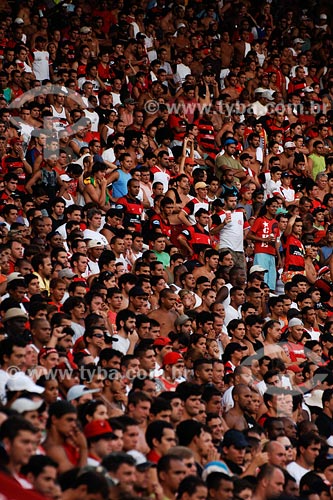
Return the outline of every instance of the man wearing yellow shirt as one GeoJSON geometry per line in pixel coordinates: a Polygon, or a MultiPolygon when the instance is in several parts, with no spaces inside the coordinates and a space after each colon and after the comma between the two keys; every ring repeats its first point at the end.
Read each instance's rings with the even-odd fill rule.
{"type": "Polygon", "coordinates": [[[31,263],[35,274],[38,278],[41,293],[45,292],[49,295],[50,287],[50,279],[52,271],[52,267],[51,260],[49,256],[45,254],[37,254],[32,258],[31,263]]]}

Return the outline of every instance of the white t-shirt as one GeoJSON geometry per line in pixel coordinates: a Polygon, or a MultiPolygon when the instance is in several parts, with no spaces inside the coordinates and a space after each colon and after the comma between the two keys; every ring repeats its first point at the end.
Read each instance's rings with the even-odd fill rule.
{"type": "Polygon", "coordinates": [[[280,185],[279,192],[287,202],[293,202],[295,199],[295,192],[294,190],[290,188],[286,188],[280,185]]]}
{"type": "Polygon", "coordinates": [[[292,462],[286,466],[286,469],[292,476],[296,481],[297,485],[299,485],[300,481],[305,474],[310,471],[310,469],[306,469],[295,462],[292,462]]]}
{"type": "Polygon", "coordinates": [[[99,120],[99,115],[94,111],[90,111],[92,110],[85,109],[84,112],[85,116],[91,121],[91,131],[94,132],[98,132],[99,120]]]}
{"type": "Polygon", "coordinates": [[[126,355],[128,350],[130,346],[130,342],[129,340],[119,336],[120,335],[116,334],[112,337],[115,338],[119,339],[118,340],[116,343],[116,349],[125,355],[126,355]]]}
{"type": "Polygon", "coordinates": [[[75,333],[73,337],[73,343],[75,344],[76,341],[83,336],[85,332],[85,328],[81,325],[77,323],[73,322],[71,323],[71,327],[75,333]]]}
{"type": "Polygon", "coordinates": [[[269,198],[273,197],[274,195],[274,193],[279,192],[279,191],[281,187],[281,182],[280,180],[276,181],[274,181],[271,179],[269,179],[266,183],[266,197],[269,198]]]}
{"type": "MultiPolygon", "coordinates": [[[[228,248],[234,251],[239,252],[244,252],[244,247],[243,245],[244,241],[244,237],[243,233],[244,229],[244,218],[243,211],[237,209],[231,213],[231,222],[230,222],[224,226],[219,235],[219,248],[228,248]]],[[[219,216],[222,224],[226,218],[225,211],[219,216]]]]}
{"type": "Polygon", "coordinates": [[[255,101],[250,107],[251,110],[254,115],[258,118],[259,118],[266,115],[267,113],[267,109],[266,105],[261,104],[259,101],[255,101]]]}
{"type": "Polygon", "coordinates": [[[229,323],[229,322],[234,319],[241,319],[242,316],[241,315],[240,308],[237,310],[232,306],[229,304],[225,309],[226,317],[225,315],[224,323],[227,327],[229,323]]]}
{"type": "Polygon", "coordinates": [[[175,81],[175,83],[182,84],[185,82],[185,79],[187,75],[191,74],[191,68],[186,65],[182,63],[180,64],[178,64],[176,68],[176,75],[174,79],[175,81]]]}
{"type": "Polygon", "coordinates": [[[32,65],[33,71],[36,77],[36,79],[41,81],[47,79],[49,79],[50,75],[49,70],[49,52],[45,51],[33,50],[32,53],[34,59],[32,63],[32,65]]]}
{"type": "Polygon", "coordinates": [[[115,159],[114,149],[112,148],[108,148],[102,153],[102,157],[105,161],[109,161],[110,163],[114,163],[116,158],[115,159]]]}
{"type": "Polygon", "coordinates": [[[85,229],[83,235],[84,233],[84,239],[90,239],[95,240],[101,242],[104,246],[108,245],[108,242],[106,238],[101,234],[99,232],[87,229],[85,229]]]}

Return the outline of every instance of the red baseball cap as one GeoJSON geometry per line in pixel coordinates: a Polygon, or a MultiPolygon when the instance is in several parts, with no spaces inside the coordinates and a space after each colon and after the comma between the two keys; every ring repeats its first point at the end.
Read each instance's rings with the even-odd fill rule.
{"type": "Polygon", "coordinates": [[[291,365],[286,369],[292,371],[294,373],[302,373],[302,370],[298,365],[295,364],[291,365]]]}
{"type": "Polygon", "coordinates": [[[108,421],[106,420],[94,420],[90,422],[84,427],[84,433],[87,439],[88,438],[93,438],[97,437],[106,438],[110,438],[115,436],[111,427],[108,421]]]}
{"type": "Polygon", "coordinates": [[[163,366],[176,364],[179,360],[183,360],[183,356],[180,353],[176,352],[168,352],[163,358],[163,366]]]}
{"type": "Polygon", "coordinates": [[[13,137],[15,138],[11,138],[10,141],[10,145],[13,146],[17,143],[22,143],[22,139],[18,137],[13,137]]]}
{"type": "Polygon", "coordinates": [[[172,344],[172,341],[167,337],[159,337],[154,340],[153,346],[162,346],[160,347],[168,346],[172,344]]]}
{"type": "Polygon", "coordinates": [[[185,164],[187,164],[196,165],[196,161],[194,159],[187,157],[185,160],[185,164]]]}

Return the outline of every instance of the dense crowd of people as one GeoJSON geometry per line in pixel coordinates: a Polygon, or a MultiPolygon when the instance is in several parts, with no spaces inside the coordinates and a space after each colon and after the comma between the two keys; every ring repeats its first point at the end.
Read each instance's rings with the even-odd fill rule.
{"type": "Polygon", "coordinates": [[[98,500],[267,500],[276,499],[333,500],[333,41],[329,1],[174,0],[45,2],[41,0],[1,1],[0,12],[0,497],[5,499],[98,500]]]}

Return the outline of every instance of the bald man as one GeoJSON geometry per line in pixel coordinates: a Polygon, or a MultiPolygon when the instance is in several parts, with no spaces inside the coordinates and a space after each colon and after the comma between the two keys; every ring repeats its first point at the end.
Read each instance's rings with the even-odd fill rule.
{"type": "Polygon", "coordinates": [[[253,425],[252,419],[247,413],[251,404],[252,396],[252,392],[248,385],[243,384],[235,385],[232,391],[232,395],[234,402],[234,407],[227,412],[226,412],[224,417],[226,422],[229,429],[235,429],[241,431],[248,429],[249,421],[253,425]]]}
{"type": "Polygon", "coordinates": [[[286,451],[284,445],[277,441],[269,441],[264,447],[264,452],[265,450],[268,454],[268,463],[275,466],[280,467],[284,469],[286,466],[286,451]]]}

